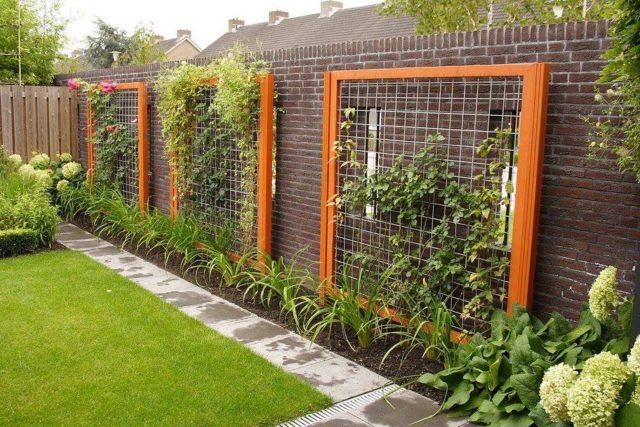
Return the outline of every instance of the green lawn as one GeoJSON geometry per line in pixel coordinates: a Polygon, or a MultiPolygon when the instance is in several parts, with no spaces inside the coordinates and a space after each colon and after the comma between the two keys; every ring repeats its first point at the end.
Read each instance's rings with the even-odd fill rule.
{"type": "Polygon", "coordinates": [[[329,399],[295,377],[280,370],[242,346],[221,336],[149,293],[78,252],[55,251],[34,255],[0,260],[0,425],[78,424],[119,425],[211,425],[228,426],[273,425],[328,405],[329,399]]]}

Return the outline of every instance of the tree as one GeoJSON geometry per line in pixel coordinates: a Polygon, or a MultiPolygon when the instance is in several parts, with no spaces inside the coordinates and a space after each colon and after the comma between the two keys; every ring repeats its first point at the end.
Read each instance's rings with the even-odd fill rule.
{"type": "Polygon", "coordinates": [[[385,0],[379,9],[382,14],[397,16],[411,16],[417,18],[418,24],[416,29],[418,34],[430,34],[446,32],[478,30],[485,27],[489,24],[490,12],[497,8],[502,8],[506,16],[501,20],[492,19],[491,26],[507,26],[537,24],[589,19],[600,19],[610,16],[612,8],[609,0],[594,0],[589,3],[585,0],[557,0],[553,1],[541,0],[385,0]]]}
{"type": "Polygon", "coordinates": [[[165,59],[165,54],[157,45],[157,34],[149,27],[140,24],[130,36],[123,30],[113,26],[98,18],[95,22],[97,27],[96,34],[87,38],[87,47],[85,54],[89,63],[95,68],[108,68],[115,65],[136,65],[148,63],[165,59]],[[119,57],[114,61],[113,51],[120,52],[119,57]]]}
{"type": "Polygon", "coordinates": [[[166,57],[166,53],[158,47],[158,36],[153,30],[140,24],[129,39],[127,47],[123,54],[118,61],[119,64],[138,65],[164,60],[166,57]]]}
{"type": "Polygon", "coordinates": [[[58,58],[65,39],[64,32],[66,25],[66,20],[61,17],[59,3],[55,2],[47,5],[37,0],[7,0],[0,0],[0,82],[7,83],[42,84],[48,84],[52,81],[54,73],[54,63],[58,58]]]}
{"type": "Polygon", "coordinates": [[[112,66],[114,62],[113,53],[115,51],[122,53],[127,49],[129,40],[124,30],[122,30],[110,25],[101,19],[97,17],[95,24],[97,28],[94,36],[87,36],[87,48],[84,53],[90,65],[96,68],[108,68],[112,66]]]}

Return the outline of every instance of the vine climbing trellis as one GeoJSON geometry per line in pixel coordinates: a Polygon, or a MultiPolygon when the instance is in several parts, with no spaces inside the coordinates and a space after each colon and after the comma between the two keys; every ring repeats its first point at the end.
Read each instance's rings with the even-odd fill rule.
{"type": "Polygon", "coordinates": [[[96,184],[119,191],[128,203],[138,203],[142,212],[148,208],[148,160],[149,154],[148,143],[147,92],[146,84],[141,82],[116,84],[103,81],[100,86],[90,89],[88,96],[88,106],[89,124],[87,129],[88,151],[88,178],[92,184],[96,184]]]}
{"type": "MultiPolygon", "coordinates": [[[[522,64],[511,66],[476,66],[328,72],[325,76],[325,113],[321,245],[321,277],[325,282],[324,291],[335,289],[333,277],[339,271],[358,272],[349,265],[357,258],[361,268],[380,273],[391,268],[399,274],[394,286],[400,288],[403,295],[411,293],[414,302],[427,292],[442,300],[464,330],[479,329],[494,306],[511,310],[514,304],[531,305],[541,173],[548,67],[543,64],[522,64]]],[[[400,301],[391,301],[399,310],[403,309],[400,301]]]]}

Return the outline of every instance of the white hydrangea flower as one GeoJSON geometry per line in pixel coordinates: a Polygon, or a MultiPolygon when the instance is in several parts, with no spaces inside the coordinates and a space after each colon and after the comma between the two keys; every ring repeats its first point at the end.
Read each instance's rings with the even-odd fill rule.
{"type": "Polygon", "coordinates": [[[63,179],[59,181],[56,186],[56,190],[59,192],[61,192],[68,188],[69,185],[69,181],[65,179],[63,179]]]}
{"type": "Polygon", "coordinates": [[[43,154],[37,154],[33,156],[29,163],[35,169],[42,170],[47,169],[50,165],[51,162],[49,157],[47,154],[41,153],[43,154]]]}
{"type": "Polygon", "coordinates": [[[34,175],[35,171],[34,167],[29,164],[26,164],[19,167],[18,172],[23,179],[29,179],[34,175]]]}
{"type": "Polygon", "coordinates": [[[619,390],[610,383],[601,381],[588,375],[581,375],[568,390],[567,397],[567,404],[568,414],[575,427],[610,427],[614,425],[614,416],[618,406],[617,398],[619,390]]]}
{"type": "Polygon", "coordinates": [[[639,405],[640,405],[640,379],[639,377],[636,381],[634,392],[631,397],[630,401],[639,405]]]}
{"type": "Polygon", "coordinates": [[[621,302],[620,296],[617,291],[617,278],[616,280],[617,270],[615,267],[611,266],[603,269],[594,282],[589,292],[589,308],[595,318],[601,322],[605,322],[611,318],[613,311],[621,302]]]}
{"type": "Polygon", "coordinates": [[[72,155],[69,153],[63,153],[59,155],[59,160],[63,162],[71,162],[72,160],[72,155]]]}
{"type": "Polygon", "coordinates": [[[640,379],[640,337],[638,337],[630,351],[627,361],[627,365],[630,370],[635,373],[635,375],[640,379]]]}
{"type": "Polygon", "coordinates": [[[540,401],[544,409],[549,416],[550,420],[554,422],[570,422],[567,406],[567,394],[569,389],[577,379],[578,375],[577,371],[567,364],[562,363],[549,368],[545,373],[540,388],[540,401]]]}
{"type": "Polygon", "coordinates": [[[14,167],[19,167],[21,164],[22,166],[22,157],[18,154],[11,154],[13,155],[9,155],[7,159],[14,167]]]}
{"type": "Polygon", "coordinates": [[[65,178],[70,179],[74,178],[79,174],[82,172],[82,167],[79,163],[75,162],[71,162],[64,164],[62,167],[62,173],[65,178]]]}
{"type": "Polygon", "coordinates": [[[609,352],[602,352],[585,361],[581,375],[582,376],[589,376],[603,382],[611,383],[615,388],[620,389],[627,379],[630,372],[627,366],[621,361],[620,357],[609,352]]]}

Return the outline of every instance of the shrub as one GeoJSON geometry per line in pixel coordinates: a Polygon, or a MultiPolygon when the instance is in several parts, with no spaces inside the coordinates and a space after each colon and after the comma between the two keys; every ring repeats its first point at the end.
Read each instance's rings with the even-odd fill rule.
{"type": "Polygon", "coordinates": [[[0,188],[0,229],[28,228],[34,230],[38,237],[39,244],[50,245],[53,241],[58,221],[57,208],[51,204],[50,197],[42,187],[34,180],[25,180],[15,173],[8,173],[0,178],[3,184],[0,188]]]}
{"type": "Polygon", "coordinates": [[[37,234],[34,230],[21,228],[15,228],[17,229],[0,230],[0,257],[3,257],[21,254],[31,252],[38,246],[38,238],[37,234]]]}

